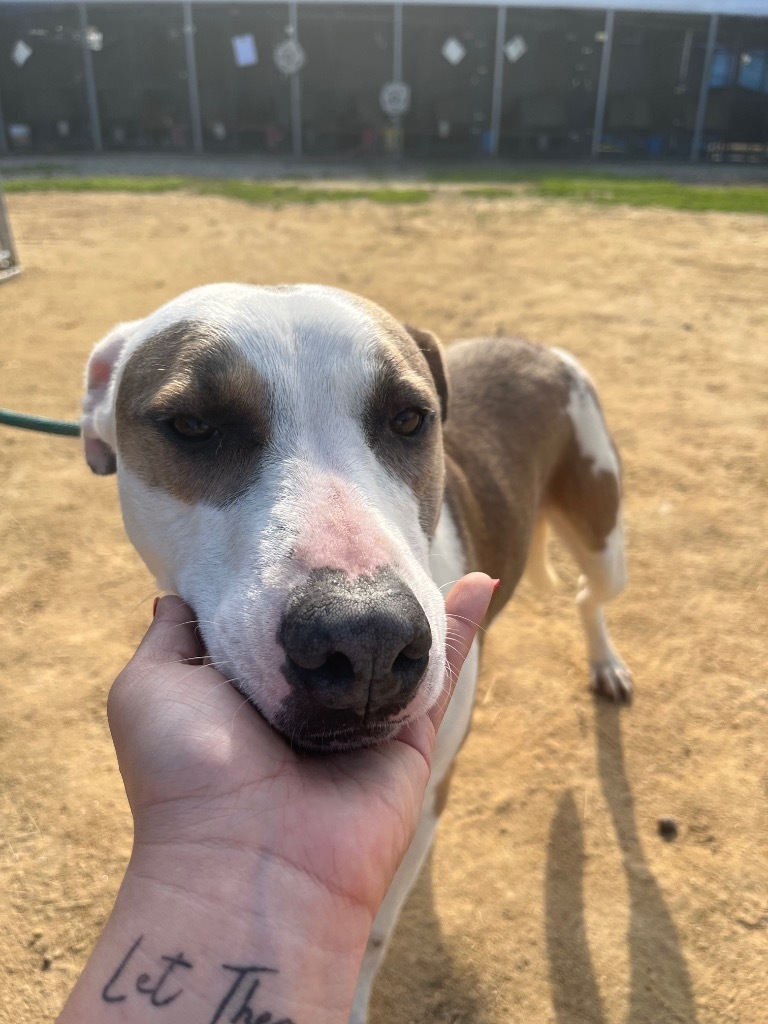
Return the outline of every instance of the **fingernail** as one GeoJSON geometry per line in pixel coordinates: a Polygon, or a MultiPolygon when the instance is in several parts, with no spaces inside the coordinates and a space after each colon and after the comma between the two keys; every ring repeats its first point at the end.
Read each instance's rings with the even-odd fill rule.
{"type": "Polygon", "coordinates": [[[153,618],[155,617],[158,605],[160,599],[159,597],[155,597],[153,605],[153,618]]]}
{"type": "Polygon", "coordinates": [[[494,579],[493,582],[493,591],[495,592],[499,587],[501,582],[500,579],[494,579]]]}

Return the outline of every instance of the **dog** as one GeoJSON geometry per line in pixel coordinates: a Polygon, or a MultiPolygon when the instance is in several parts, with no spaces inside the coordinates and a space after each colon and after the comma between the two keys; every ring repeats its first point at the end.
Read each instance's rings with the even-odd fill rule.
{"type": "MultiPolygon", "coordinates": [[[[551,525],[573,555],[581,573],[576,601],[586,637],[592,687],[617,702],[631,699],[633,679],[609,639],[602,606],[622,590],[626,579],[619,456],[608,432],[594,385],[575,359],[564,352],[509,338],[474,339],[443,349],[431,332],[402,325],[374,303],[333,288],[310,285],[267,287],[224,284],[195,288],[141,320],[119,325],[98,344],[88,361],[82,423],[86,461],[96,474],[116,473],[126,532],[163,589],[178,594],[194,608],[210,658],[290,744],[311,751],[344,751],[385,741],[435,704],[446,668],[444,588],[473,568],[503,580],[488,613],[492,619],[509,599],[527,566],[534,579],[547,578],[546,531],[551,525]]],[[[432,776],[417,833],[372,929],[350,1021],[366,1021],[371,989],[400,909],[429,851],[454,759],[470,726],[479,654],[473,645],[438,737],[432,776]]]]}

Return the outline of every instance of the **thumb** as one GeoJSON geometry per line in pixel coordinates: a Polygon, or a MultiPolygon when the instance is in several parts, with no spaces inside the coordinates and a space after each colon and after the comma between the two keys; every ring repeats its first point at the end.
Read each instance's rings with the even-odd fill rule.
{"type": "Polygon", "coordinates": [[[193,610],[178,596],[165,596],[158,601],[153,621],[131,660],[138,667],[144,668],[204,657],[205,651],[197,629],[197,622],[193,610]]]}
{"type": "Polygon", "coordinates": [[[437,701],[430,714],[437,731],[456,684],[460,672],[482,620],[486,613],[495,588],[495,581],[484,573],[472,572],[457,582],[447,596],[445,602],[447,617],[447,644],[446,649],[447,661],[445,687],[442,697],[437,701]]]}
{"type": "Polygon", "coordinates": [[[161,669],[182,663],[190,663],[202,657],[205,652],[196,632],[196,620],[192,609],[176,596],[165,596],[158,601],[153,621],[138,648],[116,679],[110,691],[107,706],[108,718],[114,737],[123,719],[132,720],[133,713],[141,710],[156,689],[156,683],[161,669]]]}

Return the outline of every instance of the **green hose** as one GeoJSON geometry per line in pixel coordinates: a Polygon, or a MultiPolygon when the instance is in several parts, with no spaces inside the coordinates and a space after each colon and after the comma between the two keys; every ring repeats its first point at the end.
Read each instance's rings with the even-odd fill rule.
{"type": "Polygon", "coordinates": [[[53,434],[72,436],[80,436],[80,425],[76,422],[64,421],[16,413],[9,410],[0,409],[0,423],[19,428],[53,434]]]}

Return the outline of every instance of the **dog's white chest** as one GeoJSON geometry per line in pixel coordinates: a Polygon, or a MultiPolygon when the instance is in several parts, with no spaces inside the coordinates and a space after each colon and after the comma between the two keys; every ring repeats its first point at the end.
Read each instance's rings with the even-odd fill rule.
{"type": "MultiPolygon", "coordinates": [[[[479,665],[478,645],[475,641],[461,671],[453,698],[440,728],[433,757],[432,786],[440,781],[448,770],[468,731],[471,719],[479,665]]],[[[435,536],[430,547],[429,558],[431,575],[445,598],[449,588],[467,573],[466,558],[460,536],[447,505],[444,501],[435,536]]],[[[451,644],[450,625],[449,620],[447,642],[451,644]]]]}

